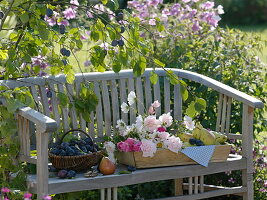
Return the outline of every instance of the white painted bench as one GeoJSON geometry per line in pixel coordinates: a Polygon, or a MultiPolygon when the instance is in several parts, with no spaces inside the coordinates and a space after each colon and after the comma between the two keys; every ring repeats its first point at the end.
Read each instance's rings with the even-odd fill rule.
{"type": "MultiPolygon", "coordinates": [[[[242,156],[229,156],[229,159],[223,163],[210,163],[207,168],[197,165],[180,166],[137,170],[131,174],[100,176],[93,178],[84,178],[82,173],[77,178],[69,180],[48,177],[48,144],[51,133],[57,131],[58,126],[62,126],[64,131],[74,128],[80,128],[89,132],[91,136],[98,139],[105,135],[111,135],[112,128],[120,118],[129,123],[135,121],[135,115],[132,111],[129,116],[120,111],[120,104],[127,101],[127,95],[129,91],[135,91],[139,99],[147,108],[155,100],[161,101],[163,106],[159,109],[157,114],[173,110],[172,113],[175,119],[182,120],[182,101],[179,85],[174,86],[170,85],[169,81],[163,69],[156,69],[156,73],[160,76],[159,80],[156,85],[151,85],[149,78],[152,69],[147,69],[141,77],[134,77],[132,70],[124,70],[117,74],[113,72],[77,74],[74,84],[72,85],[66,83],[65,75],[60,75],[55,77],[37,78],[29,78],[17,80],[0,81],[0,85],[6,85],[11,88],[23,86],[28,86],[36,102],[40,102],[39,112],[28,107],[20,108],[17,113],[20,142],[20,160],[25,162],[37,164],[37,174],[28,176],[27,183],[29,191],[37,194],[40,200],[43,195],[63,193],[86,190],[101,189],[101,200],[108,199],[117,199],[117,187],[160,180],[175,179],[175,197],[163,198],[170,200],[174,199],[179,200],[199,199],[229,194],[242,194],[244,199],[249,200],[253,200],[253,164],[252,160],[253,156],[252,152],[253,144],[253,112],[254,108],[263,108],[263,103],[256,99],[221,83],[205,76],[195,73],[178,69],[172,69],[179,78],[192,80],[213,89],[217,91],[219,96],[216,130],[227,134],[229,138],[238,139],[242,140],[242,156]],[[68,94],[78,94],[80,89],[80,84],[85,80],[94,82],[94,89],[99,99],[99,103],[95,113],[91,113],[92,123],[87,123],[81,116],[77,114],[74,108],[60,108],[54,90],[68,94]],[[217,187],[217,190],[210,190],[208,185],[204,183],[204,176],[207,175],[232,170],[242,170],[242,184],[240,187],[228,188],[217,187]],[[229,133],[230,117],[232,100],[234,100],[242,102],[242,128],[241,135],[229,133]],[[36,137],[37,159],[30,156],[30,126],[31,122],[35,124],[36,129],[35,133],[36,137]],[[50,88],[52,92],[52,99],[53,112],[49,111],[48,99],[46,95],[46,88],[50,88]],[[183,183],[183,178],[189,177],[189,184],[183,183]],[[184,189],[188,191],[189,195],[181,196],[184,189]]],[[[136,106],[140,114],[144,112],[143,107],[138,102],[136,106]]]]}

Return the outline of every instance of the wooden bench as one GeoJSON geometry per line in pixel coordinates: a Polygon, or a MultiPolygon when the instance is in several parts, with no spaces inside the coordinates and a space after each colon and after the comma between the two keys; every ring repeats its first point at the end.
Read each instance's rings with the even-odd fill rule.
{"type": "Polygon", "coordinates": [[[118,119],[122,119],[129,124],[135,121],[135,114],[131,111],[129,116],[120,111],[120,104],[127,101],[127,94],[131,91],[135,91],[140,101],[135,106],[140,114],[144,112],[141,102],[147,107],[155,100],[159,100],[164,105],[159,108],[157,115],[172,110],[173,118],[182,120],[182,99],[179,85],[171,85],[163,69],[155,69],[159,77],[159,81],[154,85],[150,84],[149,77],[152,69],[147,69],[141,77],[134,77],[132,70],[124,70],[119,73],[112,72],[77,74],[73,85],[66,83],[65,75],[42,77],[34,77],[17,80],[0,81],[0,85],[6,85],[11,88],[27,86],[38,104],[38,111],[28,107],[19,108],[17,114],[20,142],[20,150],[19,157],[21,161],[37,164],[37,175],[28,175],[27,182],[29,192],[37,193],[38,199],[47,194],[54,194],[97,189],[101,189],[101,200],[108,199],[117,199],[117,187],[147,182],[171,179],[175,179],[175,197],[163,198],[167,200],[175,199],[179,200],[200,199],[229,194],[242,194],[244,199],[253,200],[253,156],[252,152],[253,146],[253,114],[254,108],[263,108],[262,102],[248,95],[205,76],[193,72],[177,69],[171,69],[180,78],[197,82],[217,91],[219,96],[216,130],[226,134],[229,138],[242,140],[242,156],[231,155],[225,163],[210,163],[208,167],[203,167],[199,165],[193,165],[145,169],[138,170],[131,174],[100,176],[93,178],[85,178],[81,173],[74,179],[67,179],[49,178],[48,165],[48,146],[51,133],[56,132],[60,126],[66,131],[72,128],[79,128],[88,132],[93,138],[100,139],[105,135],[110,135],[118,119]],[[79,93],[81,84],[84,80],[93,82],[95,92],[99,99],[99,103],[95,112],[91,114],[92,123],[87,123],[80,115],[76,113],[75,108],[60,107],[54,91],[64,92],[68,95],[75,95],[79,93]],[[215,187],[204,184],[204,176],[221,172],[231,171],[234,170],[242,170],[242,186],[231,188],[215,187]],[[240,101],[242,105],[242,128],[241,135],[229,133],[232,100],[240,101]],[[32,143],[31,123],[35,124],[35,135],[37,154],[37,158],[30,156],[30,147],[32,143]],[[46,93],[46,88],[50,88],[52,92],[52,102],[53,112],[49,111],[48,99],[46,93]],[[188,190],[189,195],[182,196],[183,190],[188,190]],[[190,181],[186,184],[181,180],[188,177],[190,181]]]}

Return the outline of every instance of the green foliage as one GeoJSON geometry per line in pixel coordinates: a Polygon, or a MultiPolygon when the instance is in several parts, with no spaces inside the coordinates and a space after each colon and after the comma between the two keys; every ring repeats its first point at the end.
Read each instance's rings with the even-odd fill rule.
{"type": "Polygon", "coordinates": [[[233,24],[238,25],[245,24],[249,25],[250,24],[256,25],[254,24],[263,24],[267,22],[267,18],[266,14],[267,8],[266,0],[252,0],[254,1],[248,0],[241,0],[243,1],[237,0],[215,0],[216,4],[220,4],[223,5],[225,12],[222,19],[223,19],[223,23],[229,24],[233,24]]]}

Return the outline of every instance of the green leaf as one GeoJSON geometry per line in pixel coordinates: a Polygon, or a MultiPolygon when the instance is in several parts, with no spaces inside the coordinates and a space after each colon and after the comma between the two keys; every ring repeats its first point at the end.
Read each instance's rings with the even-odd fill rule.
{"type": "Polygon", "coordinates": [[[17,99],[7,99],[7,108],[8,112],[13,113],[19,108],[25,106],[22,102],[17,99]]]}
{"type": "Polygon", "coordinates": [[[193,103],[192,101],[186,110],[185,114],[190,117],[192,118],[195,117],[196,113],[195,107],[195,103],[193,100],[193,103]]]}
{"type": "Polygon", "coordinates": [[[106,5],[108,2],[108,0],[101,0],[102,4],[106,5]]]}
{"type": "Polygon", "coordinates": [[[57,97],[59,100],[60,105],[64,107],[66,107],[68,103],[69,102],[68,97],[66,94],[59,92],[57,95],[57,97]]]}
{"type": "Polygon", "coordinates": [[[113,71],[116,73],[118,73],[121,69],[121,64],[117,62],[115,62],[112,66],[113,71]]]}
{"type": "Polygon", "coordinates": [[[154,61],[154,63],[162,67],[165,67],[165,64],[160,61],[159,60],[155,58],[154,61]]]}
{"type": "Polygon", "coordinates": [[[97,31],[92,31],[90,35],[91,39],[96,42],[99,40],[99,32],[97,31]]]}
{"type": "Polygon", "coordinates": [[[172,72],[174,71],[168,70],[166,74],[168,76],[169,80],[172,85],[175,85],[180,83],[178,78],[177,75],[176,75],[172,72]]]}
{"type": "Polygon", "coordinates": [[[26,12],[20,16],[20,20],[23,21],[21,22],[25,24],[26,23],[29,21],[29,14],[26,12]]]}
{"type": "Polygon", "coordinates": [[[181,92],[183,100],[184,101],[186,101],[188,98],[188,91],[186,87],[184,85],[180,84],[181,92]]]}
{"type": "Polygon", "coordinates": [[[119,2],[116,0],[109,0],[106,5],[110,10],[115,11],[118,9],[119,9],[119,2]]]}
{"type": "Polygon", "coordinates": [[[76,46],[80,49],[82,49],[83,45],[82,41],[80,40],[76,40],[76,46]]]}
{"type": "Polygon", "coordinates": [[[75,74],[73,70],[72,69],[68,71],[66,75],[66,79],[67,83],[72,84],[75,79],[75,74]]]}
{"type": "Polygon", "coordinates": [[[150,79],[151,83],[155,85],[158,81],[158,75],[154,72],[156,71],[152,71],[150,74],[150,79]]]}
{"type": "Polygon", "coordinates": [[[88,112],[82,112],[82,116],[85,121],[90,122],[91,122],[90,113],[88,112]]]}
{"type": "Polygon", "coordinates": [[[197,112],[201,112],[201,111],[206,109],[206,101],[205,100],[201,98],[197,98],[195,104],[195,108],[197,112]]]}

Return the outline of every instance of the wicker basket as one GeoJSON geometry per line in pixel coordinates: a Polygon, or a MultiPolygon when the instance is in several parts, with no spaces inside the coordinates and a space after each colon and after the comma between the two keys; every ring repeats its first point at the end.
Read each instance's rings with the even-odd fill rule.
{"type": "MultiPolygon", "coordinates": [[[[93,152],[92,154],[88,154],[75,156],[63,156],[55,155],[49,152],[48,154],[51,162],[53,166],[57,169],[73,170],[78,171],[89,169],[93,166],[97,165],[100,161],[102,159],[103,155],[101,151],[97,152],[93,152]]],[[[88,134],[81,130],[77,129],[73,129],[65,133],[60,140],[59,144],[61,144],[64,138],[68,133],[76,131],[80,132],[84,134],[88,137],[92,139],[88,134]]]]}

